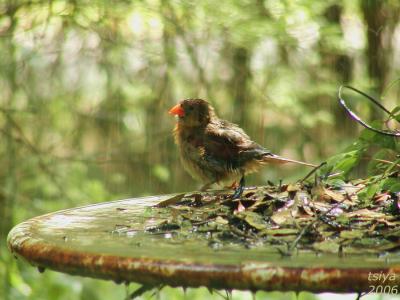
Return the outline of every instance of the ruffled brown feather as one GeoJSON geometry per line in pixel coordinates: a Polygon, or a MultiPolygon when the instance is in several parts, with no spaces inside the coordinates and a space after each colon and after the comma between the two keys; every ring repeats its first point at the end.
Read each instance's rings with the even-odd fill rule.
{"type": "Polygon", "coordinates": [[[274,163],[278,164],[289,163],[295,163],[310,166],[314,165],[299,161],[283,158],[273,154],[258,144],[251,140],[249,136],[237,125],[224,120],[219,119],[212,108],[207,101],[199,99],[187,99],[182,101],[180,105],[184,111],[184,115],[179,117],[178,121],[173,131],[175,142],[178,146],[182,163],[184,167],[192,177],[202,182],[207,186],[213,183],[230,183],[242,177],[243,175],[256,172],[264,165],[268,163],[274,163]]]}

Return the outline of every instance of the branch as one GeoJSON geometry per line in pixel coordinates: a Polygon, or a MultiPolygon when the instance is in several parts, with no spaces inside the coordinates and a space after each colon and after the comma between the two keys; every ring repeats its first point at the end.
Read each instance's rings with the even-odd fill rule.
{"type": "Polygon", "coordinates": [[[392,113],[388,110],[374,98],[357,89],[350,86],[347,86],[341,85],[338,92],[338,97],[339,103],[347,112],[353,120],[354,120],[366,128],[377,133],[390,136],[400,137],[400,132],[396,131],[387,130],[383,130],[377,129],[373,127],[365,122],[348,107],[345,101],[342,97],[342,90],[343,88],[347,88],[352,90],[360,94],[366,98],[382,110],[386,112],[388,114],[393,118],[395,119],[392,113]]]}

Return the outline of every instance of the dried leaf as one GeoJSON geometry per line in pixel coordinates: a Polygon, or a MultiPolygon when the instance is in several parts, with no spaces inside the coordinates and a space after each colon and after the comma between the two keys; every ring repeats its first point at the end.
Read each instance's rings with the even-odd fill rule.
{"type": "Polygon", "coordinates": [[[246,211],[241,213],[241,218],[242,218],[252,227],[258,230],[266,229],[267,227],[267,225],[265,221],[262,216],[260,214],[248,211],[246,211]]]}
{"type": "Polygon", "coordinates": [[[384,202],[391,198],[391,197],[390,193],[387,192],[379,194],[374,197],[374,201],[379,203],[380,202],[384,202]]]}
{"type": "Polygon", "coordinates": [[[287,192],[295,192],[300,190],[301,188],[300,184],[289,184],[286,189],[287,192]]]}
{"type": "Polygon", "coordinates": [[[185,196],[185,193],[181,193],[183,194],[179,194],[175,195],[172,197],[160,202],[156,205],[154,206],[157,207],[161,208],[176,204],[177,203],[185,196]]]}
{"type": "Polygon", "coordinates": [[[328,189],[324,188],[324,192],[326,197],[330,198],[330,199],[335,201],[340,202],[344,201],[345,197],[344,195],[333,191],[328,189]]]}
{"type": "Polygon", "coordinates": [[[297,214],[298,209],[297,208],[285,208],[287,207],[284,208],[279,210],[272,215],[271,218],[273,222],[279,225],[288,224],[293,224],[293,219],[297,214]]]}
{"type": "Polygon", "coordinates": [[[229,222],[228,220],[220,216],[218,216],[215,220],[216,223],[224,225],[228,224],[229,222]]]}
{"type": "MultiPolygon", "coordinates": [[[[241,200],[232,200],[229,192],[182,194],[174,195],[158,204],[157,208],[146,209],[144,228],[154,234],[173,231],[175,235],[182,238],[192,236],[196,232],[209,234],[216,232],[209,247],[223,247],[227,239],[231,242],[245,243],[249,246],[263,243],[272,245],[296,242],[297,249],[313,249],[317,251],[336,253],[340,250],[344,253],[377,253],[394,249],[400,246],[400,220],[397,214],[393,214],[394,207],[400,203],[397,195],[377,185],[371,188],[367,180],[359,181],[357,185],[337,180],[333,186],[325,182],[310,189],[294,184],[280,187],[270,186],[255,188],[245,192],[241,200]],[[370,202],[362,202],[357,199],[360,194],[365,199],[366,194],[373,195],[370,202]],[[299,237],[299,233],[306,225],[312,225],[307,233],[299,237]]],[[[387,184],[391,186],[397,182],[388,180],[387,184]]]]}
{"type": "Polygon", "coordinates": [[[377,212],[367,209],[361,209],[352,212],[346,213],[346,216],[350,218],[352,217],[356,217],[366,219],[371,219],[384,218],[386,215],[383,213],[377,212]]]}
{"type": "Polygon", "coordinates": [[[260,232],[260,235],[269,235],[276,236],[293,235],[297,235],[299,231],[298,229],[292,228],[276,228],[274,229],[265,229],[260,232]]]}

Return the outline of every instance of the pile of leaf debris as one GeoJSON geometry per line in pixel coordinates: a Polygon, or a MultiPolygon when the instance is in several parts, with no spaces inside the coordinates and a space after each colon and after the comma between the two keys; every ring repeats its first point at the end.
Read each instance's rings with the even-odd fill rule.
{"type": "MultiPolygon", "coordinates": [[[[261,187],[247,188],[240,199],[231,200],[232,193],[227,191],[181,194],[172,197],[160,203],[152,210],[168,217],[156,226],[146,229],[151,233],[170,233],[188,237],[194,234],[201,234],[207,237],[209,246],[218,248],[228,243],[238,243],[246,247],[265,245],[273,246],[283,254],[289,255],[295,250],[310,250],[342,254],[349,253],[383,253],[394,250],[400,246],[400,193],[386,190],[370,195],[370,201],[365,201],[365,190],[369,187],[360,179],[358,182],[349,182],[336,185],[323,183],[311,184],[270,185],[261,187]]],[[[399,174],[393,175],[397,181],[399,174]]]]}

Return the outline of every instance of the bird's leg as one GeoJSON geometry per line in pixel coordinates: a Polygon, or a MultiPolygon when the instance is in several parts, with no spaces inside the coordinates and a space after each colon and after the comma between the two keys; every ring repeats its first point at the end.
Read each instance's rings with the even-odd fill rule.
{"type": "Polygon", "coordinates": [[[226,189],[236,189],[238,186],[238,182],[236,181],[235,180],[232,184],[224,187],[226,189]]]}
{"type": "Polygon", "coordinates": [[[244,190],[245,183],[245,179],[244,175],[243,175],[240,180],[239,185],[235,190],[234,194],[232,195],[232,199],[236,199],[240,198],[244,190]]]}

